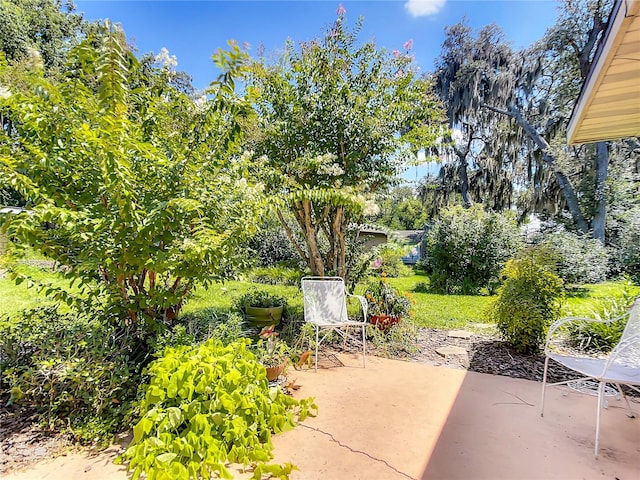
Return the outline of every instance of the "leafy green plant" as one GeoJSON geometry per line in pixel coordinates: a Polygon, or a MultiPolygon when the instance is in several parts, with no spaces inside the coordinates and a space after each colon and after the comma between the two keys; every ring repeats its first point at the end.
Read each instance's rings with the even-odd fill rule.
{"type": "Polygon", "coordinates": [[[372,264],[376,271],[386,274],[387,277],[392,277],[392,278],[410,275],[411,273],[411,268],[404,265],[402,258],[405,254],[406,247],[392,243],[387,243],[378,247],[378,253],[372,264]]]}
{"type": "Polygon", "coordinates": [[[101,315],[87,316],[75,313],[61,314],[56,306],[47,306],[0,319],[0,364],[2,388],[11,392],[10,402],[34,409],[48,428],[70,432],[78,441],[86,442],[105,439],[121,430],[139,385],[142,366],[147,352],[135,348],[136,342],[131,340],[137,333],[126,329],[117,329],[100,319],[101,315]]]}
{"type": "Polygon", "coordinates": [[[267,367],[275,367],[287,362],[291,354],[291,350],[287,343],[278,339],[279,333],[275,330],[275,326],[271,325],[262,329],[259,335],[259,339],[255,346],[255,352],[259,363],[267,367]]]}
{"type": "Polygon", "coordinates": [[[640,207],[637,207],[625,215],[624,221],[621,226],[619,244],[617,251],[617,256],[624,272],[626,272],[637,285],[640,285],[640,248],[637,247],[640,245],[640,207]]]}
{"type": "Polygon", "coordinates": [[[412,321],[405,319],[404,321],[396,323],[392,325],[384,331],[371,325],[367,326],[367,337],[371,339],[376,355],[387,357],[404,357],[413,355],[418,352],[417,331],[417,327],[412,321]]]}
{"type": "MultiPolygon", "coordinates": [[[[172,323],[197,283],[206,285],[230,275],[244,257],[237,247],[254,230],[258,212],[265,203],[259,186],[242,177],[249,161],[239,152],[240,129],[236,120],[250,107],[232,95],[234,78],[241,74],[247,55],[236,45],[214,57],[223,74],[208,90],[206,100],[199,104],[170,82],[172,75],[165,69],[142,66],[128,46],[122,30],[107,23],[96,35],[70,50],[65,74],[46,79],[38,68],[26,70],[0,62],[0,82],[8,93],[0,96],[0,109],[10,120],[0,131],[0,184],[12,185],[29,203],[30,215],[1,215],[0,224],[19,245],[30,245],[63,267],[66,277],[84,290],[84,295],[72,296],[66,289],[47,288],[48,295],[59,300],[93,303],[98,296],[107,299],[118,315],[109,318],[120,325],[141,324],[150,336],[172,323]]],[[[17,282],[24,278],[16,273],[17,282]]]]}
{"type": "Polygon", "coordinates": [[[590,317],[594,318],[602,322],[585,322],[572,324],[569,332],[573,341],[578,348],[588,351],[596,351],[604,353],[608,353],[619,342],[629,317],[629,307],[633,301],[634,296],[630,294],[629,290],[625,289],[620,297],[602,299],[598,301],[592,310],[590,317]]]}
{"type": "Polygon", "coordinates": [[[548,247],[555,257],[556,272],[566,284],[598,283],[606,278],[608,267],[608,253],[600,241],[564,231],[548,234],[543,238],[542,245],[548,247]]]}
{"type": "Polygon", "coordinates": [[[265,465],[273,457],[271,435],[292,428],[297,423],[318,410],[312,399],[295,400],[275,387],[270,389],[265,374],[265,370],[248,348],[248,341],[238,341],[225,346],[213,339],[199,346],[171,349],[149,366],[150,379],[139,407],[140,419],[134,427],[134,439],[119,460],[127,463],[134,480],[144,473],[149,479],[170,478],[175,480],[209,478],[214,474],[224,478],[233,478],[225,465],[230,462],[254,466],[254,478],[259,479],[265,472],[285,479],[294,467],[290,464],[278,465],[265,465]]]}
{"type": "Polygon", "coordinates": [[[369,315],[387,315],[395,317],[405,317],[410,316],[413,303],[409,292],[402,293],[389,284],[385,276],[383,276],[368,285],[365,293],[365,297],[368,303],[368,311],[369,315]]]}
{"type": "Polygon", "coordinates": [[[490,304],[486,313],[488,319],[495,322],[502,337],[517,351],[523,353],[533,353],[538,351],[545,337],[548,326],[558,315],[560,311],[560,301],[563,297],[563,282],[558,276],[543,265],[536,262],[534,252],[527,252],[518,258],[508,261],[502,273],[505,278],[503,285],[499,288],[497,297],[490,304]]]}
{"type": "Polygon", "coordinates": [[[486,287],[490,292],[499,285],[499,274],[506,261],[518,251],[522,243],[514,216],[510,214],[486,212],[481,206],[477,205],[467,209],[457,206],[445,210],[429,231],[427,238],[427,257],[431,274],[431,286],[434,291],[450,293],[475,294],[486,287]]]}
{"type": "Polygon", "coordinates": [[[233,312],[223,312],[212,308],[208,308],[182,316],[178,320],[176,325],[156,337],[154,344],[154,350],[161,354],[166,347],[175,347],[183,345],[192,345],[203,342],[209,339],[217,339],[225,345],[248,336],[250,331],[241,315],[233,312]]]}
{"type": "Polygon", "coordinates": [[[280,306],[287,306],[287,301],[283,296],[271,293],[265,290],[257,289],[254,288],[245,293],[235,300],[234,304],[237,309],[245,313],[245,307],[253,307],[268,308],[280,306]]]}
{"type": "Polygon", "coordinates": [[[300,283],[303,273],[299,268],[293,268],[282,266],[272,265],[274,266],[255,268],[249,271],[246,276],[249,281],[256,283],[275,285],[288,285],[295,286],[300,285],[300,283]]]}

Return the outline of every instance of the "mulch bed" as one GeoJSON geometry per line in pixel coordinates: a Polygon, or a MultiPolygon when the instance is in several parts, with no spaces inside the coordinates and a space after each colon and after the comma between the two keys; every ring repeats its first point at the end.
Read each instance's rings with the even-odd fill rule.
{"type": "MultiPolygon", "coordinates": [[[[420,329],[418,335],[418,347],[419,353],[407,357],[408,360],[440,366],[465,369],[481,373],[506,376],[536,381],[542,381],[545,358],[543,354],[525,355],[516,353],[498,338],[496,334],[490,331],[483,334],[482,330],[491,330],[480,326],[480,332],[474,332],[470,338],[454,338],[449,336],[449,331],[429,328],[420,329]],[[455,355],[444,357],[437,353],[437,349],[444,346],[456,346],[464,348],[467,352],[467,356],[455,355]]],[[[555,362],[551,362],[548,371],[548,381],[552,383],[575,378],[575,374],[555,362]]]]}

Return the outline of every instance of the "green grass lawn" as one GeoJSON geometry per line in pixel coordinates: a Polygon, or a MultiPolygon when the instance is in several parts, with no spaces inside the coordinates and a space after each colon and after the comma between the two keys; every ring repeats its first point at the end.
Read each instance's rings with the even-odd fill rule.
{"type": "MultiPolygon", "coordinates": [[[[389,283],[400,290],[411,292],[415,300],[414,313],[414,320],[418,326],[437,328],[473,328],[473,324],[484,322],[483,314],[492,298],[488,296],[444,295],[413,291],[419,283],[428,284],[428,277],[418,273],[407,277],[388,279],[389,283]]],[[[207,289],[199,287],[185,305],[182,314],[189,314],[208,308],[221,311],[226,311],[232,308],[233,300],[251,288],[260,288],[286,297],[293,311],[302,313],[302,294],[297,286],[279,286],[256,284],[238,281],[229,281],[222,284],[214,284],[207,289]]],[[[600,299],[608,297],[616,297],[621,295],[625,287],[623,282],[608,282],[600,284],[586,286],[568,293],[563,309],[563,315],[588,315],[600,299]]],[[[2,278],[0,282],[0,314],[10,314],[25,308],[46,304],[47,299],[33,289],[28,289],[25,284],[16,285],[8,278],[2,278]]],[[[40,282],[50,282],[56,286],[66,286],[66,281],[51,271],[42,270],[36,267],[24,265],[21,269],[40,282]]],[[[629,294],[640,295],[640,286],[629,287],[629,294]]],[[[363,287],[359,286],[355,293],[362,293],[363,287]]]]}

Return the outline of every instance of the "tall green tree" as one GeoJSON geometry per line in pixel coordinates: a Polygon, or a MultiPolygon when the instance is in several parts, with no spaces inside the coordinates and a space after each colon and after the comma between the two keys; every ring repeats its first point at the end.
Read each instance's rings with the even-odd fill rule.
{"type": "Polygon", "coordinates": [[[90,26],[83,19],[81,15],[74,13],[75,8],[73,1],[51,0],[0,0],[0,51],[4,52],[8,61],[13,64],[33,55],[41,57],[44,67],[48,70],[58,69],[64,65],[68,51],[75,45],[82,40],[90,26]]]}
{"type": "Polygon", "coordinates": [[[348,225],[358,219],[363,211],[365,197],[389,187],[407,162],[415,158],[415,148],[431,145],[435,140],[442,111],[428,80],[418,74],[411,53],[412,42],[408,40],[402,51],[389,52],[376,46],[373,41],[358,43],[361,19],[352,31],[348,29],[344,9],[339,9],[337,19],[322,37],[296,45],[291,41],[287,42],[284,51],[274,63],[262,58],[253,63],[247,91],[255,98],[257,121],[252,147],[261,158],[269,192],[278,199],[275,210],[293,244],[314,275],[335,274],[346,277],[346,237],[348,225]],[[284,213],[288,209],[293,215],[294,223],[287,222],[284,213]],[[303,243],[296,242],[295,230],[302,232],[303,243]]]}
{"type": "MultiPolygon", "coordinates": [[[[567,209],[577,230],[585,234],[590,233],[604,243],[604,216],[606,200],[604,190],[607,174],[608,156],[605,144],[584,148],[568,148],[564,136],[565,128],[582,81],[589,69],[598,42],[606,28],[610,2],[586,0],[564,0],[558,20],[541,41],[527,49],[515,53],[505,41],[493,44],[489,50],[473,50],[474,42],[457,42],[462,52],[449,58],[444,56],[438,72],[442,82],[450,87],[448,95],[451,104],[449,108],[461,118],[478,116],[477,111],[492,125],[500,144],[512,146],[503,159],[518,162],[514,180],[526,185],[527,191],[520,199],[523,210],[567,209]],[[591,193],[577,189],[576,182],[584,177],[584,171],[578,165],[596,172],[591,193]],[[496,128],[506,120],[511,128],[496,128]]],[[[487,29],[482,29],[478,35],[478,42],[487,29]]],[[[503,160],[496,156],[499,161],[496,165],[504,165],[503,160]]],[[[452,30],[465,30],[463,25],[452,30]]]]}
{"type": "MultiPolygon", "coordinates": [[[[245,180],[243,159],[235,156],[240,141],[237,118],[246,113],[246,106],[234,97],[232,79],[240,74],[246,58],[237,47],[217,55],[218,66],[225,72],[223,78],[212,85],[209,99],[198,104],[170,83],[168,69],[143,70],[126,45],[124,33],[108,24],[98,39],[99,47],[88,41],[73,49],[63,77],[58,80],[45,78],[42,68],[17,71],[6,64],[0,66],[0,83],[5,93],[0,99],[0,109],[13,119],[11,127],[0,132],[0,178],[31,200],[31,215],[3,216],[4,226],[19,242],[32,246],[67,269],[67,277],[81,284],[91,303],[105,297],[119,320],[147,331],[172,321],[197,282],[206,283],[227,276],[238,259],[235,247],[252,228],[260,200],[259,191],[245,180]],[[45,223],[54,228],[43,229],[45,223]]],[[[64,291],[49,290],[50,294],[68,300],[64,291]]]]}

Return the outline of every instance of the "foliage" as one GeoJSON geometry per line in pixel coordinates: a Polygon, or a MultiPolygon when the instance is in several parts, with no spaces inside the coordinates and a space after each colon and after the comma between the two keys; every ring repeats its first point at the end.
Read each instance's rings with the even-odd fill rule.
{"type": "Polygon", "coordinates": [[[268,226],[261,228],[255,236],[250,239],[249,248],[254,252],[259,265],[263,267],[269,267],[283,262],[292,263],[299,262],[299,255],[291,243],[286,233],[282,227],[278,226],[268,226]]]}
{"type": "MultiPolygon", "coordinates": [[[[197,282],[207,285],[215,279],[227,277],[242,258],[235,247],[252,228],[260,202],[259,189],[240,179],[247,159],[232,157],[239,139],[238,117],[245,111],[243,104],[232,99],[233,77],[238,75],[246,56],[236,47],[215,57],[224,74],[209,92],[210,100],[197,103],[169,83],[172,74],[167,68],[143,69],[125,45],[124,34],[107,24],[98,40],[84,42],[71,51],[66,73],[59,81],[45,79],[39,70],[18,71],[6,65],[0,66],[0,78],[3,83],[19,72],[19,81],[6,84],[11,94],[0,98],[0,105],[13,120],[10,127],[0,131],[0,178],[16,188],[29,202],[30,215],[12,215],[0,219],[11,236],[35,248],[64,267],[68,279],[82,286],[82,300],[90,305],[98,295],[106,295],[118,323],[141,324],[144,332],[158,331],[173,321],[197,282]],[[54,228],[42,229],[44,223],[54,228]]],[[[49,288],[50,295],[69,302],[76,301],[65,290],[49,288]]]]}
{"type": "Polygon", "coordinates": [[[406,317],[410,316],[413,302],[410,292],[401,293],[390,285],[384,275],[374,282],[369,283],[365,291],[365,297],[368,303],[368,311],[369,315],[388,315],[396,317],[406,317]]]}
{"type": "Polygon", "coordinates": [[[82,16],[73,13],[74,7],[72,2],[63,2],[59,0],[2,0],[0,7],[0,51],[4,52],[8,60],[13,63],[35,56],[40,57],[45,68],[50,70],[59,68],[63,65],[70,46],[77,42],[87,30],[88,25],[82,20],[82,16]]]}
{"type": "Polygon", "coordinates": [[[277,285],[283,285],[296,286],[300,285],[301,280],[304,273],[298,268],[292,268],[284,266],[275,266],[256,268],[252,269],[246,273],[247,280],[254,283],[277,285]]]}
{"type": "Polygon", "coordinates": [[[134,335],[129,329],[116,329],[100,318],[104,313],[86,317],[75,313],[61,314],[54,305],[34,309],[0,319],[0,369],[2,373],[3,388],[11,391],[11,402],[33,408],[49,428],[69,431],[78,441],[89,442],[97,438],[106,439],[125,428],[124,421],[135,395],[139,383],[145,351],[134,350],[131,339],[134,335]]]}
{"type": "Polygon", "coordinates": [[[619,237],[619,242],[617,254],[620,262],[624,270],[633,280],[636,284],[640,285],[640,208],[637,208],[628,214],[622,227],[619,237]]]}
{"type": "Polygon", "coordinates": [[[367,336],[371,338],[376,355],[388,358],[394,358],[410,356],[415,354],[419,351],[417,339],[418,330],[416,325],[409,319],[403,319],[403,320],[390,326],[390,327],[384,330],[370,326],[367,327],[367,336]]]}
{"type": "Polygon", "coordinates": [[[287,306],[287,300],[283,296],[271,293],[265,290],[253,288],[235,300],[235,307],[244,313],[246,307],[251,307],[268,308],[282,306],[287,306]]]}
{"type": "Polygon", "coordinates": [[[621,297],[611,297],[600,300],[592,311],[590,317],[595,318],[599,322],[586,322],[571,324],[570,335],[575,344],[581,349],[587,351],[592,350],[607,353],[617,345],[623,332],[629,317],[629,306],[632,304],[634,297],[626,287],[621,293],[621,297]]]}
{"type": "Polygon", "coordinates": [[[600,241],[588,238],[565,231],[546,235],[541,244],[551,249],[557,259],[556,272],[566,284],[597,283],[605,279],[608,269],[608,255],[606,249],[600,241]]]}
{"type": "Polygon", "coordinates": [[[497,297],[490,304],[486,314],[489,319],[495,322],[502,337],[507,342],[519,353],[534,353],[538,351],[545,337],[548,326],[560,313],[560,301],[563,296],[563,284],[561,278],[547,268],[535,260],[535,256],[531,252],[526,252],[518,258],[508,261],[502,273],[506,278],[503,284],[499,289],[497,297]]]}
{"type": "Polygon", "coordinates": [[[273,325],[262,329],[259,335],[259,339],[255,346],[255,351],[258,362],[266,367],[275,367],[287,362],[291,354],[291,350],[285,342],[277,338],[279,334],[273,325]]]}
{"type": "Polygon", "coordinates": [[[168,347],[175,347],[185,345],[196,345],[210,339],[218,340],[224,346],[248,336],[249,332],[243,318],[239,314],[231,312],[221,312],[211,308],[206,308],[199,311],[179,317],[175,325],[156,337],[154,344],[154,350],[158,356],[168,347]]]}
{"type": "MultiPolygon", "coordinates": [[[[570,215],[573,228],[586,235],[590,233],[604,244],[604,217],[607,198],[607,180],[608,152],[606,143],[590,146],[570,147],[566,145],[566,125],[597,48],[606,29],[612,1],[564,0],[561,4],[556,22],[540,41],[528,48],[515,52],[495,23],[474,31],[463,22],[448,28],[441,58],[437,63],[437,89],[446,101],[450,124],[461,131],[462,138],[454,143],[452,168],[441,171],[444,180],[435,191],[447,191],[459,185],[463,197],[476,187],[476,199],[490,200],[494,209],[510,208],[516,201],[523,216],[532,211],[559,216],[570,215]]],[[[470,205],[470,198],[464,198],[465,205],[470,205]]]]}
{"type": "Polygon", "coordinates": [[[395,277],[406,276],[411,273],[411,269],[403,264],[402,258],[405,254],[406,248],[407,247],[393,243],[385,243],[376,248],[377,253],[376,257],[372,262],[372,267],[375,271],[383,273],[388,277],[395,277]]]}
{"type": "Polygon", "coordinates": [[[489,213],[477,205],[471,208],[453,207],[444,211],[439,219],[434,223],[427,236],[427,256],[431,272],[431,286],[433,290],[450,293],[476,294],[483,288],[487,288],[491,291],[498,283],[498,276],[505,263],[521,246],[521,241],[515,220],[512,215],[506,214],[489,213]]]}
{"type": "Polygon", "coordinates": [[[400,230],[404,230],[423,229],[428,219],[428,211],[421,201],[417,199],[413,188],[405,186],[401,187],[397,187],[388,192],[379,195],[378,202],[380,206],[380,212],[375,221],[391,229],[400,230]]]}
{"type": "Polygon", "coordinates": [[[358,45],[357,38],[362,26],[359,21],[354,30],[349,30],[344,12],[340,11],[337,19],[320,38],[297,44],[289,40],[276,62],[269,64],[263,57],[253,64],[247,90],[255,100],[257,118],[250,146],[260,156],[257,164],[269,190],[277,198],[274,208],[284,228],[313,275],[323,275],[332,272],[344,278],[346,274],[346,230],[350,223],[359,222],[366,209],[369,196],[390,186],[408,161],[415,159],[414,149],[435,142],[440,111],[427,78],[418,76],[408,44],[404,51],[388,52],[377,47],[372,40],[358,45]],[[329,247],[324,252],[320,247],[323,239],[329,247]],[[303,237],[303,242],[296,242],[296,231],[303,237]],[[292,214],[291,222],[284,217],[286,210],[292,214]]]}
{"type": "Polygon", "coordinates": [[[132,472],[134,480],[144,473],[150,478],[194,479],[207,478],[215,474],[224,478],[233,478],[225,466],[229,462],[255,466],[253,478],[260,478],[265,468],[281,478],[287,478],[293,467],[291,464],[263,466],[272,456],[271,435],[294,427],[297,419],[301,421],[318,409],[311,399],[296,400],[284,394],[277,388],[269,389],[264,367],[258,363],[247,347],[248,341],[239,341],[224,347],[213,339],[197,347],[181,347],[167,350],[164,355],[149,366],[150,379],[139,407],[140,419],[134,427],[134,439],[121,458],[132,472]]]}

